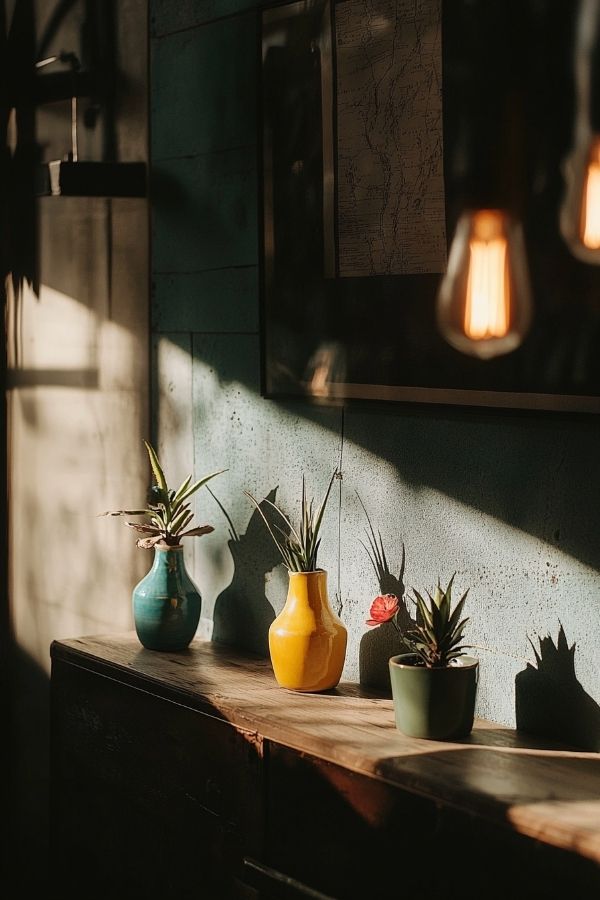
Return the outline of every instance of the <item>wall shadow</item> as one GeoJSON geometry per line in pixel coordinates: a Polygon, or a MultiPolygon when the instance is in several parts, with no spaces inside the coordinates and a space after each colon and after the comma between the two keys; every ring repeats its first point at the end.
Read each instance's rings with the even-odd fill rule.
{"type": "MultiPolygon", "coordinates": [[[[600,508],[582,473],[594,471],[600,447],[596,417],[576,414],[535,412],[512,410],[383,403],[345,403],[345,440],[394,466],[400,479],[410,487],[427,486],[536,538],[600,571],[600,543],[593,538],[600,529],[600,508]]],[[[259,371],[232,353],[220,360],[210,358],[222,384],[241,383],[256,394],[257,402],[274,404],[275,408],[327,428],[338,427],[338,418],[323,416],[323,402],[311,403],[309,397],[266,399],[260,397],[259,371]]]]}
{"type": "Polygon", "coordinates": [[[49,737],[50,733],[49,678],[42,668],[19,646],[13,645],[10,657],[11,680],[10,687],[8,733],[4,750],[7,758],[7,840],[3,841],[4,871],[8,884],[18,886],[18,893],[30,896],[42,896],[47,893],[49,776],[49,737]]]}
{"type": "MultiPolygon", "coordinates": [[[[600,446],[596,417],[570,413],[544,413],[528,411],[374,402],[345,403],[344,440],[393,465],[400,480],[410,487],[426,486],[534,537],[600,571],[600,543],[593,538],[600,529],[600,508],[582,473],[594,471],[600,446]]],[[[275,408],[328,429],[338,428],[339,418],[323,416],[324,407],[333,408],[331,404],[310,401],[308,397],[263,399],[260,394],[258,369],[232,353],[210,361],[223,385],[240,383],[256,394],[257,403],[271,403],[275,408]]]]}
{"type": "MultiPolygon", "coordinates": [[[[230,523],[230,538],[228,545],[234,561],[234,574],[231,583],[218,597],[214,606],[212,640],[254,652],[264,656],[268,655],[268,629],[276,614],[265,593],[265,575],[281,563],[281,556],[265,525],[258,510],[253,511],[244,534],[239,535],[232,528],[229,517],[219,502],[230,523]]],[[[277,488],[273,488],[259,506],[269,521],[273,512],[269,504],[275,502],[277,488]]]]}
{"type": "MultiPolygon", "coordinates": [[[[36,198],[36,163],[63,157],[71,142],[71,89],[60,62],[36,71],[33,61],[65,52],[76,52],[85,67],[92,56],[99,65],[109,36],[101,21],[114,9],[119,34],[126,42],[113,69],[119,80],[119,146],[127,159],[145,151],[146,85],[146,5],[137,0],[87,2],[16,0],[0,3],[1,129],[5,144],[0,162],[0,255],[3,277],[12,273],[4,335],[10,358],[9,395],[11,575],[10,598],[3,583],[0,668],[8,670],[2,704],[7,710],[3,747],[6,805],[1,804],[6,830],[3,848],[2,886],[15,885],[14,895],[41,897],[56,893],[48,873],[48,757],[49,701],[45,666],[50,639],[80,633],[83,627],[102,632],[114,629],[113,612],[120,601],[114,588],[140,568],[132,559],[114,553],[111,537],[102,546],[88,520],[94,515],[98,485],[140,486],[135,464],[114,467],[115,440],[122,455],[146,433],[147,389],[142,397],[140,382],[145,376],[145,288],[148,263],[145,239],[147,201],[80,197],[36,198]],[[77,562],[61,566],[59,547],[76,547],[77,562]],[[52,460],[52,479],[37,461],[52,460]],[[51,576],[52,559],[62,569],[57,580],[51,576]],[[12,124],[7,136],[8,111],[13,107],[12,124]],[[112,570],[129,569],[113,581],[112,570]],[[80,577],[88,582],[78,591],[80,577]],[[84,397],[78,388],[94,392],[84,397]]],[[[80,157],[100,160],[92,150],[93,136],[114,120],[104,106],[95,131],[84,118],[108,83],[88,79],[79,103],[80,157]]]]}
{"type": "Polygon", "coordinates": [[[32,85],[33,62],[35,58],[35,10],[33,0],[26,0],[7,9],[2,3],[0,25],[2,32],[3,65],[2,120],[3,146],[1,167],[3,178],[2,217],[3,259],[2,270],[3,278],[10,274],[15,294],[18,298],[26,282],[31,285],[35,294],[39,294],[39,267],[37,210],[35,192],[35,167],[39,154],[36,130],[36,107],[28,93],[32,85]],[[8,122],[10,109],[14,109],[14,119],[16,143],[11,152],[8,143],[8,122]]]}
{"type": "Polygon", "coordinates": [[[552,738],[590,751],[600,751],[600,707],[586,691],[576,677],[574,660],[576,644],[569,645],[564,629],[561,623],[556,642],[549,635],[539,639],[539,651],[531,641],[536,662],[535,666],[529,663],[515,678],[516,729],[536,735],[552,738]]]}
{"type": "MultiPolygon", "coordinates": [[[[388,662],[391,656],[404,652],[406,648],[396,628],[391,621],[372,628],[362,636],[359,649],[359,683],[368,688],[383,691],[391,697],[391,688],[388,662]]],[[[396,576],[391,570],[380,530],[376,532],[365,506],[359,496],[368,524],[365,531],[367,543],[361,542],[374,570],[379,587],[380,594],[393,594],[401,600],[396,622],[402,632],[411,629],[415,623],[411,618],[404,600],[405,588],[404,578],[405,568],[405,547],[402,543],[400,568],[396,576]]]]}

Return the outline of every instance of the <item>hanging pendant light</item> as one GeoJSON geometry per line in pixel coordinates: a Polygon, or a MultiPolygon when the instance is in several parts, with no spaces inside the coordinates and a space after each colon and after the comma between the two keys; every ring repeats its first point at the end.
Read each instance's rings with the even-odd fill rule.
{"type": "Polygon", "coordinates": [[[532,301],[524,237],[519,213],[523,211],[523,188],[526,166],[524,149],[517,136],[521,134],[525,112],[523,88],[526,64],[525,41],[522,34],[516,38],[509,5],[485,0],[473,0],[457,6],[460,16],[455,34],[456,56],[448,67],[448,91],[454,94],[457,106],[445,151],[452,187],[450,212],[457,224],[449,251],[447,268],[439,286],[436,309],[438,329],[446,341],[458,351],[483,361],[517,350],[528,330],[532,317],[532,301]]]}
{"type": "Polygon", "coordinates": [[[576,113],[574,127],[574,145],[564,167],[566,188],[560,216],[560,230],[573,255],[587,263],[600,265],[600,0],[582,0],[579,12],[575,54],[576,113]]]}
{"type": "Polygon", "coordinates": [[[531,319],[531,297],[526,256],[521,226],[506,211],[499,209],[479,209],[465,212],[459,219],[449,256],[447,270],[440,287],[437,310],[438,326],[445,339],[459,351],[484,360],[513,351],[519,346],[529,327],[531,319]]]}
{"type": "Polygon", "coordinates": [[[570,161],[570,172],[568,178],[568,186],[561,213],[561,232],[573,255],[585,262],[600,264],[600,134],[590,133],[586,140],[577,148],[570,161]]]}

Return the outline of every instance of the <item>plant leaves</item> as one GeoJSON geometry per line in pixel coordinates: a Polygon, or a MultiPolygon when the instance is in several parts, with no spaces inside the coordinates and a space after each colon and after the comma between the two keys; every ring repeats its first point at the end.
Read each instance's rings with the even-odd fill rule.
{"type": "Polygon", "coordinates": [[[144,441],[148,453],[151,466],[157,485],[161,494],[161,498],[165,503],[169,503],[169,493],[166,479],[155,450],[147,441],[144,441]]]}
{"type": "Polygon", "coordinates": [[[320,543],[319,533],[326,505],[337,470],[334,470],[323,499],[315,512],[313,499],[308,501],[304,476],[302,481],[301,512],[298,530],[294,528],[290,519],[276,504],[267,498],[262,501],[268,504],[280,517],[288,532],[275,522],[269,523],[258,501],[248,491],[244,491],[258,510],[266,525],[270,534],[278,549],[287,568],[291,571],[314,571],[317,567],[317,556],[320,543]],[[275,534],[275,530],[281,534],[281,538],[275,534]]]}
{"type": "Polygon", "coordinates": [[[290,520],[281,509],[281,508],[267,498],[265,498],[263,502],[268,504],[270,506],[276,511],[287,526],[289,530],[293,535],[300,546],[301,540],[300,536],[293,526],[290,520]]]}
{"type": "Polygon", "coordinates": [[[333,472],[324,497],[318,510],[313,522],[313,528],[315,539],[319,532],[323,517],[330,493],[334,480],[337,474],[337,467],[333,472]]]}
{"type": "Polygon", "coordinates": [[[153,525],[147,525],[129,522],[126,522],[125,524],[139,533],[151,535],[155,535],[162,534],[163,530],[153,525]]]}
{"type": "Polygon", "coordinates": [[[182,529],[186,527],[193,518],[193,513],[187,504],[181,510],[177,516],[173,519],[169,525],[169,532],[175,535],[182,529]]]}
{"type": "MultiPolygon", "coordinates": [[[[244,491],[256,508],[264,521],[266,526],[282,557],[287,566],[289,558],[285,548],[274,533],[258,501],[248,491],[244,491]]],[[[265,498],[265,502],[270,503],[276,510],[286,523],[291,526],[287,518],[275,504],[265,498]]]]}
{"type": "Polygon", "coordinates": [[[211,479],[227,471],[227,469],[216,471],[200,479],[188,488],[184,492],[179,498],[179,502],[183,502],[191,496],[211,479]]]}
{"type": "Polygon", "coordinates": [[[206,534],[212,533],[214,530],[213,526],[207,525],[203,525],[184,532],[178,535],[179,538],[187,537],[192,536],[202,536],[206,534]]]}
{"type": "Polygon", "coordinates": [[[231,537],[234,541],[238,542],[240,539],[236,529],[232,520],[229,514],[221,502],[211,489],[207,485],[207,491],[213,498],[221,510],[224,515],[226,519],[228,524],[231,537]]]}
{"type": "Polygon", "coordinates": [[[170,499],[173,506],[176,506],[181,500],[183,495],[190,484],[192,477],[191,473],[184,481],[170,499]]]}
{"type": "Polygon", "coordinates": [[[98,517],[113,516],[126,516],[143,515],[147,515],[149,516],[153,513],[148,509],[144,509],[140,510],[124,510],[108,511],[98,514],[98,517]]]}
{"type": "Polygon", "coordinates": [[[463,654],[460,652],[470,646],[462,643],[464,629],[469,620],[468,617],[460,619],[468,591],[464,593],[452,610],[451,598],[455,572],[444,591],[439,580],[433,595],[427,590],[427,600],[414,588],[414,599],[417,609],[417,626],[403,635],[404,642],[410,651],[418,655],[424,662],[427,667],[446,667],[450,660],[463,654]]]}
{"type": "Polygon", "coordinates": [[[164,537],[161,535],[157,535],[159,536],[138,539],[136,543],[139,548],[146,549],[152,549],[155,545],[159,543],[164,542],[164,537]]]}

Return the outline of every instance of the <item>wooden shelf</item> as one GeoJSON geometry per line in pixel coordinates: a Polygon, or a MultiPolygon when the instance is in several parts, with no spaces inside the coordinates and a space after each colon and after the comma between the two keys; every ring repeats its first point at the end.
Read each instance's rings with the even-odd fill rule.
{"type": "Polygon", "coordinates": [[[52,658],[87,670],[224,720],[249,733],[249,738],[266,739],[427,798],[600,864],[600,755],[554,746],[479,719],[469,739],[454,743],[425,741],[407,738],[395,729],[391,700],[365,691],[355,684],[343,682],[336,690],[322,694],[299,694],[278,688],[269,662],[207,642],[196,641],[183,653],[158,653],[144,650],[133,633],[55,642],[52,646],[52,658]]]}

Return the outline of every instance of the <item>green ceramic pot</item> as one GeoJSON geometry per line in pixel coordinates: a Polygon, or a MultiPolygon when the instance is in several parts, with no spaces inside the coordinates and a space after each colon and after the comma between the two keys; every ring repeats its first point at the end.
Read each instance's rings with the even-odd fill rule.
{"type": "Polygon", "coordinates": [[[155,556],[152,568],[134,589],[132,594],[134,623],[138,637],[143,646],[151,650],[170,651],[182,650],[188,646],[196,632],[201,612],[201,595],[188,575],[185,566],[182,546],[172,547],[155,547],[155,556]]]}
{"type": "Polygon", "coordinates": [[[389,663],[396,724],[397,728],[411,737],[441,740],[461,738],[469,734],[473,727],[474,711],[478,679],[478,662],[474,657],[461,656],[455,665],[439,668],[428,668],[416,664],[418,657],[413,654],[402,654],[390,658],[389,663]]]}

